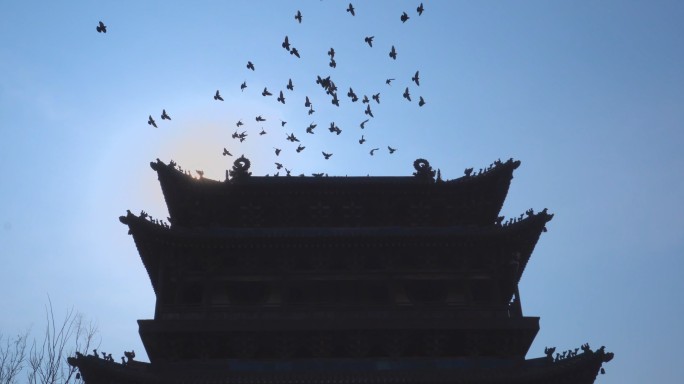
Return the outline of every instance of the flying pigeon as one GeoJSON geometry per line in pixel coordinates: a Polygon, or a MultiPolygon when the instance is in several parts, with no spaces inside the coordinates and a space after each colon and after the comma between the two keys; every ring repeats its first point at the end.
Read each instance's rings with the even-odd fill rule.
{"type": "Polygon", "coordinates": [[[266,121],[265,117],[264,119],[261,115],[258,116],[254,119],[258,122],[261,122],[266,121]]]}
{"type": "Polygon", "coordinates": [[[300,143],[296,149],[296,152],[299,153],[305,149],[305,146],[302,146],[300,143]]]}
{"type": "Polygon", "coordinates": [[[163,109],[161,116],[162,120],[171,120],[170,116],[166,113],[165,109],[163,109]]]}
{"type": "Polygon", "coordinates": [[[279,155],[281,151],[282,150],[278,148],[274,148],[276,156],[280,156],[279,155]]]}
{"type": "Polygon", "coordinates": [[[407,86],[403,94],[404,99],[405,98],[409,101],[411,101],[410,95],[408,87],[407,86]]]}
{"type": "Polygon", "coordinates": [[[300,58],[300,55],[298,51],[294,46],[290,51],[291,56],[292,55],[294,55],[298,58],[300,58]]]}
{"type": "Polygon", "coordinates": [[[403,12],[400,18],[403,24],[404,23],[409,19],[409,18],[408,14],[405,12],[403,12]]]}
{"type": "Polygon", "coordinates": [[[285,104],[285,100],[282,90],[281,90],[279,94],[279,98],[278,96],[277,101],[282,102],[280,103],[285,104]]]}
{"type": "Polygon", "coordinates": [[[214,100],[217,100],[224,101],[224,100],[221,96],[219,92],[219,90],[217,90],[214,96],[214,100]]]}
{"type": "Polygon", "coordinates": [[[284,39],[284,42],[281,44],[283,48],[287,50],[288,52],[290,49],[290,45],[287,34],[284,39]]]}
{"type": "Polygon", "coordinates": [[[351,13],[352,16],[355,16],[355,11],[353,6],[350,2],[349,5],[346,11],[351,13]]]}
{"type": "Polygon", "coordinates": [[[247,87],[246,82],[245,80],[241,85],[240,87],[241,91],[245,91],[243,90],[247,87]]]}
{"type": "Polygon", "coordinates": [[[249,60],[246,66],[247,68],[252,70],[253,72],[255,69],[254,64],[250,61],[249,60]]]}
{"type": "Polygon", "coordinates": [[[365,139],[363,134],[360,140],[358,140],[359,144],[363,144],[366,140],[365,139]]]}
{"type": "Polygon", "coordinates": [[[396,150],[396,149],[389,146],[387,147],[388,149],[390,154],[393,154],[396,150]]]}
{"type": "Polygon", "coordinates": [[[389,79],[385,79],[387,80],[385,81],[387,85],[391,85],[391,82],[396,79],[392,78],[387,78],[389,79]]]}
{"type": "Polygon", "coordinates": [[[367,36],[369,37],[365,37],[364,41],[371,47],[372,47],[372,43],[373,43],[374,36],[367,36]]]}
{"type": "Polygon", "coordinates": [[[420,95],[418,104],[421,108],[424,104],[425,106],[425,102],[422,96],[421,97],[420,95]]]}
{"type": "Polygon", "coordinates": [[[331,153],[322,152],[323,155],[326,160],[330,158],[333,154],[331,153]]]}
{"type": "Polygon", "coordinates": [[[369,117],[374,117],[374,115],[372,113],[370,106],[370,104],[368,104],[366,110],[364,112],[365,114],[371,116],[369,117]]]}
{"type": "Polygon", "coordinates": [[[302,22],[302,15],[300,11],[298,10],[294,18],[300,23],[302,22]]]}
{"type": "Polygon", "coordinates": [[[291,78],[290,78],[286,87],[289,90],[293,91],[293,84],[291,78]]]}
{"type": "Polygon", "coordinates": [[[380,101],[380,93],[379,93],[372,95],[372,97],[379,105],[380,101]]]}
{"type": "Polygon", "coordinates": [[[389,54],[389,55],[392,59],[396,60],[397,54],[394,46],[392,46],[391,50],[389,54]]]}
{"type": "Polygon", "coordinates": [[[423,14],[424,8],[423,3],[419,3],[421,4],[416,8],[418,9],[416,9],[419,16],[423,14]]]}
{"type": "Polygon", "coordinates": [[[262,93],[262,96],[272,96],[272,92],[271,94],[267,89],[267,87],[265,87],[262,93]]]}
{"type": "Polygon", "coordinates": [[[96,29],[98,33],[105,33],[107,32],[107,28],[105,24],[101,21],[99,21],[99,23],[96,29]]]}
{"type": "Polygon", "coordinates": [[[363,129],[365,128],[365,124],[370,120],[368,119],[364,120],[364,121],[360,123],[360,128],[363,129]]]}
{"type": "Polygon", "coordinates": [[[223,151],[223,156],[233,156],[224,146],[223,151]]]}
{"type": "Polygon", "coordinates": [[[157,128],[156,122],[155,121],[150,114],[148,120],[148,125],[155,126],[153,127],[157,128]]]}
{"type": "Polygon", "coordinates": [[[412,77],[412,81],[414,81],[418,86],[420,85],[419,82],[420,78],[419,80],[419,71],[416,71],[414,76],[412,77]]]}
{"type": "Polygon", "coordinates": [[[379,150],[379,148],[374,148],[370,150],[370,155],[373,156],[375,151],[379,150]]]}

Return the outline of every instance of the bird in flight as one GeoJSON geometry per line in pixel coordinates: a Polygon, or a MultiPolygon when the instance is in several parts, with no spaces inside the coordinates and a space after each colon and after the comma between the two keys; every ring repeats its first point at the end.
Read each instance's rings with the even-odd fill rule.
{"type": "Polygon", "coordinates": [[[224,146],[223,151],[223,156],[233,156],[224,146]]]}
{"type": "Polygon", "coordinates": [[[365,139],[363,134],[360,140],[358,140],[359,144],[363,144],[366,140],[365,139]]]}
{"type": "Polygon", "coordinates": [[[396,50],[394,46],[392,46],[389,55],[392,59],[396,60],[397,55],[396,50]]]}
{"type": "Polygon", "coordinates": [[[99,21],[99,23],[96,29],[98,33],[105,33],[107,32],[107,28],[105,24],[101,21],[99,21]]]}
{"type": "Polygon", "coordinates": [[[171,120],[170,116],[166,113],[165,109],[163,109],[161,116],[162,120],[171,120]]]}
{"type": "Polygon", "coordinates": [[[295,137],[293,133],[292,133],[288,135],[287,135],[286,139],[292,142],[299,142],[299,140],[295,137]]]}
{"type": "Polygon", "coordinates": [[[151,117],[153,116],[149,115],[148,120],[148,125],[154,126],[156,129],[157,127],[155,120],[151,117]]]}
{"type": "Polygon", "coordinates": [[[332,104],[338,106],[339,108],[339,99],[337,98],[337,94],[335,93],[333,93],[333,99],[331,101],[332,104]]]}
{"type": "Polygon", "coordinates": [[[301,24],[302,20],[302,15],[300,11],[298,10],[294,18],[301,24]]]}
{"type": "Polygon", "coordinates": [[[380,93],[379,93],[372,95],[372,97],[379,105],[380,101],[380,93]]]}
{"type": "Polygon", "coordinates": [[[405,98],[409,101],[411,101],[410,95],[408,87],[407,86],[403,94],[404,99],[405,98]]]}
{"type": "Polygon", "coordinates": [[[370,155],[373,156],[375,151],[379,150],[379,148],[374,148],[370,150],[370,155]]]}
{"type": "Polygon", "coordinates": [[[422,96],[419,97],[419,101],[418,103],[421,108],[424,104],[425,106],[425,102],[422,96]]]}
{"type": "Polygon", "coordinates": [[[245,91],[243,90],[247,87],[246,82],[245,80],[241,85],[240,87],[241,91],[245,91]]]}
{"type": "Polygon", "coordinates": [[[296,152],[299,153],[305,149],[305,146],[302,146],[300,143],[296,149],[296,152]]]}
{"type": "Polygon", "coordinates": [[[408,14],[405,12],[403,12],[400,18],[403,24],[404,23],[409,19],[409,18],[408,14]]]}
{"type": "Polygon", "coordinates": [[[370,104],[368,104],[366,110],[364,112],[365,114],[371,116],[369,117],[374,117],[374,115],[372,113],[370,106],[370,104]]]}
{"type": "Polygon", "coordinates": [[[308,97],[309,96],[306,96],[305,105],[304,103],[305,107],[311,107],[311,103],[308,97]]]}
{"type": "Polygon", "coordinates": [[[287,122],[286,121],[282,121],[281,119],[281,127],[284,127],[287,122]]]}
{"type": "Polygon", "coordinates": [[[373,43],[374,36],[369,36],[365,37],[364,41],[371,47],[372,47],[372,43],[373,43]]]}
{"type": "Polygon", "coordinates": [[[330,158],[333,154],[331,153],[322,152],[323,155],[326,160],[330,158]]]}
{"type": "Polygon", "coordinates": [[[363,129],[365,128],[365,124],[370,120],[368,119],[365,120],[360,123],[360,128],[363,129]]]}
{"type": "Polygon", "coordinates": [[[288,52],[290,49],[290,45],[287,34],[284,39],[284,42],[281,44],[283,48],[287,50],[288,52]]]}
{"type": "Polygon", "coordinates": [[[282,90],[281,90],[279,94],[279,98],[278,96],[277,101],[282,102],[280,103],[285,104],[285,100],[282,90]]]}
{"type": "Polygon", "coordinates": [[[332,68],[336,68],[336,61],[333,59],[331,59],[329,65],[332,68]]]}
{"type": "Polygon", "coordinates": [[[308,112],[308,115],[312,115],[315,111],[311,106],[308,112]]]}
{"type": "Polygon", "coordinates": [[[389,79],[385,79],[387,80],[385,81],[387,85],[391,85],[391,82],[396,79],[392,78],[387,78],[389,79]]]}
{"type": "Polygon", "coordinates": [[[266,121],[265,117],[264,119],[261,115],[258,116],[254,119],[258,122],[261,122],[266,121]]]}
{"type": "Polygon", "coordinates": [[[418,9],[416,9],[419,16],[423,14],[424,8],[423,3],[419,3],[421,4],[416,8],[418,9]]]}
{"type": "Polygon", "coordinates": [[[363,100],[362,98],[362,103],[369,103],[369,99],[368,99],[367,95],[364,95],[363,100]]]}
{"type": "Polygon", "coordinates": [[[314,134],[313,129],[316,128],[317,124],[311,123],[306,129],[306,133],[313,134],[314,134]]]}
{"type": "Polygon", "coordinates": [[[289,90],[293,91],[293,84],[291,78],[290,78],[286,87],[289,90]]]}
{"type": "Polygon", "coordinates": [[[332,60],[333,59],[335,55],[335,51],[334,48],[331,47],[329,51],[327,52],[329,56],[330,56],[332,60]]]}
{"type": "Polygon", "coordinates": [[[337,134],[338,136],[342,132],[340,128],[336,126],[334,122],[331,122],[330,125],[329,130],[331,133],[333,132],[337,134]]]}
{"type": "Polygon", "coordinates": [[[278,170],[282,169],[283,165],[281,163],[275,162],[275,163],[277,170],[278,170]]]}
{"type": "Polygon", "coordinates": [[[240,119],[236,124],[236,125],[238,128],[243,125],[244,125],[240,119]]]}
{"type": "Polygon", "coordinates": [[[393,154],[396,150],[396,149],[389,146],[387,147],[388,149],[390,154],[393,154]]]}
{"type": "Polygon", "coordinates": [[[262,96],[272,96],[272,92],[271,94],[267,89],[267,87],[265,87],[262,93],[262,96]]]}
{"type": "Polygon", "coordinates": [[[351,13],[352,16],[355,16],[355,10],[352,4],[353,3],[349,3],[348,7],[346,11],[350,13],[351,13]]]}
{"type": "Polygon", "coordinates": [[[247,68],[252,70],[253,72],[255,69],[254,64],[250,61],[249,60],[246,66],[247,68]]]}
{"type": "Polygon", "coordinates": [[[294,55],[298,58],[300,58],[300,55],[298,51],[294,46],[290,51],[291,56],[292,55],[294,55]]]}
{"type": "Polygon", "coordinates": [[[418,86],[420,85],[419,82],[420,78],[419,80],[419,71],[416,71],[414,76],[412,77],[412,81],[414,81],[418,86]]]}
{"type": "Polygon", "coordinates": [[[224,100],[221,96],[219,92],[219,90],[217,90],[214,96],[214,100],[224,101],[224,100]]]}
{"type": "Polygon", "coordinates": [[[280,156],[279,155],[281,151],[282,150],[278,148],[274,148],[276,156],[280,156]]]}
{"type": "Polygon", "coordinates": [[[349,91],[347,94],[347,96],[351,98],[352,102],[354,102],[358,101],[358,97],[357,96],[354,92],[352,88],[350,86],[349,91]]]}
{"type": "Polygon", "coordinates": [[[265,135],[267,133],[262,126],[262,129],[259,134],[260,135],[265,135]]]}

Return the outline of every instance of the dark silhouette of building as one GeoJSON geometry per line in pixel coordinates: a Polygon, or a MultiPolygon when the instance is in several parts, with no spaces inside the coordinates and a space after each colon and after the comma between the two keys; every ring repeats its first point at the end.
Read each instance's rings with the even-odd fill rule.
{"type": "Polygon", "coordinates": [[[255,177],[249,172],[250,162],[241,156],[223,182],[193,177],[177,168],[175,163],[153,162],[170,214],[170,224],[130,211],[119,219],[128,226],[157,297],[154,320],[138,320],[140,333],[151,363],[137,362],[130,356],[120,364],[81,353],[70,359],[87,383],[229,383],[252,384],[321,383],[384,383],[593,383],[603,364],[614,357],[602,347],[594,351],[587,345],[554,355],[555,348],[546,348],[545,357],[524,359],[539,329],[539,317],[523,316],[518,284],[535,246],[552,214],[530,211],[506,222],[499,214],[519,160],[497,161],[489,167],[453,180],[442,180],[424,159],[415,160],[413,177],[255,177]]]}

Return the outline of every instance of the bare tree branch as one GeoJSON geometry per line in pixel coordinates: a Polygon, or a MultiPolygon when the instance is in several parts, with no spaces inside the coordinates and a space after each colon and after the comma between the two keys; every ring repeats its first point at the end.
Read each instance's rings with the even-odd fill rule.
{"type": "Polygon", "coordinates": [[[14,384],[23,368],[26,360],[26,346],[29,333],[28,330],[23,333],[18,335],[14,338],[7,337],[4,343],[2,334],[0,334],[0,384],[14,384]]]}

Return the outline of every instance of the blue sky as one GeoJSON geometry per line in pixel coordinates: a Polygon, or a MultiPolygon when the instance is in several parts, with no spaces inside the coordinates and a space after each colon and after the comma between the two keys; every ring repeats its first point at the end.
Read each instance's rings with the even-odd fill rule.
{"type": "Polygon", "coordinates": [[[541,317],[541,329],[527,357],[542,356],[545,345],[569,350],[587,342],[617,354],[597,383],[681,382],[684,372],[678,358],[684,341],[682,293],[684,188],[682,144],[684,120],[684,3],[676,1],[424,1],[426,10],[420,18],[415,11],[418,1],[357,2],[355,18],[344,11],[348,2],[336,1],[163,1],[4,1],[0,2],[0,242],[0,332],[7,334],[41,324],[48,293],[58,313],[72,306],[99,324],[103,349],[116,355],[132,348],[143,355],[135,320],[153,317],[154,295],[132,240],[117,219],[128,209],[166,218],[166,208],[150,160],[174,160],[186,170],[205,170],[205,177],[223,179],[231,159],[221,156],[223,148],[250,158],[254,175],[273,174],[278,160],[295,173],[325,172],[334,175],[411,175],[413,160],[423,156],[447,178],[458,178],[466,167],[483,168],[499,158],[521,160],[502,213],[508,217],[547,207],[555,216],[540,240],[520,285],[524,314],[541,317]],[[381,92],[381,103],[370,102],[375,116],[362,131],[363,107],[344,96],[350,86],[360,95],[381,92]],[[331,76],[340,89],[340,107],[333,106],[314,80],[316,75],[331,76]],[[249,135],[243,144],[230,137],[240,119],[249,135]],[[280,45],[285,35],[301,53],[301,60],[287,53],[280,45]],[[299,155],[284,134],[295,133],[307,148],[299,155]],[[260,94],[264,86],[274,93],[285,91],[286,105],[260,94]],[[328,48],[336,49],[337,68],[328,67],[328,48]],[[317,112],[308,116],[303,97],[310,96],[317,112]],[[344,131],[337,137],[326,130],[332,120],[344,131]],[[106,35],[94,31],[99,19],[109,26],[106,35]],[[319,125],[314,136],[303,132],[312,121],[319,125]],[[420,70],[421,86],[410,83],[414,71],[420,70]],[[414,102],[402,98],[404,87],[409,86],[414,102]],[[399,53],[396,62],[387,55],[393,44],[399,53]],[[173,117],[169,122],[158,118],[163,108],[173,117]],[[147,125],[148,114],[156,118],[159,129],[147,125]],[[300,25],[292,18],[299,8],[304,18],[300,25]],[[398,18],[404,10],[412,17],[404,24],[398,18]],[[427,104],[419,108],[415,100],[422,94],[427,104]],[[260,114],[268,119],[262,126],[253,119],[260,114]],[[218,88],[226,101],[211,98],[218,88]],[[375,35],[372,49],[362,39],[375,35]],[[324,160],[320,151],[333,152],[331,160],[324,160]],[[367,152],[376,146],[382,149],[372,158],[367,152]],[[244,67],[249,59],[257,68],[253,72],[244,67]],[[296,90],[284,90],[289,77],[296,90]],[[283,148],[277,159],[272,147],[283,148]],[[385,146],[399,149],[390,156],[385,146]],[[368,142],[358,145],[362,133],[368,142]]]}

